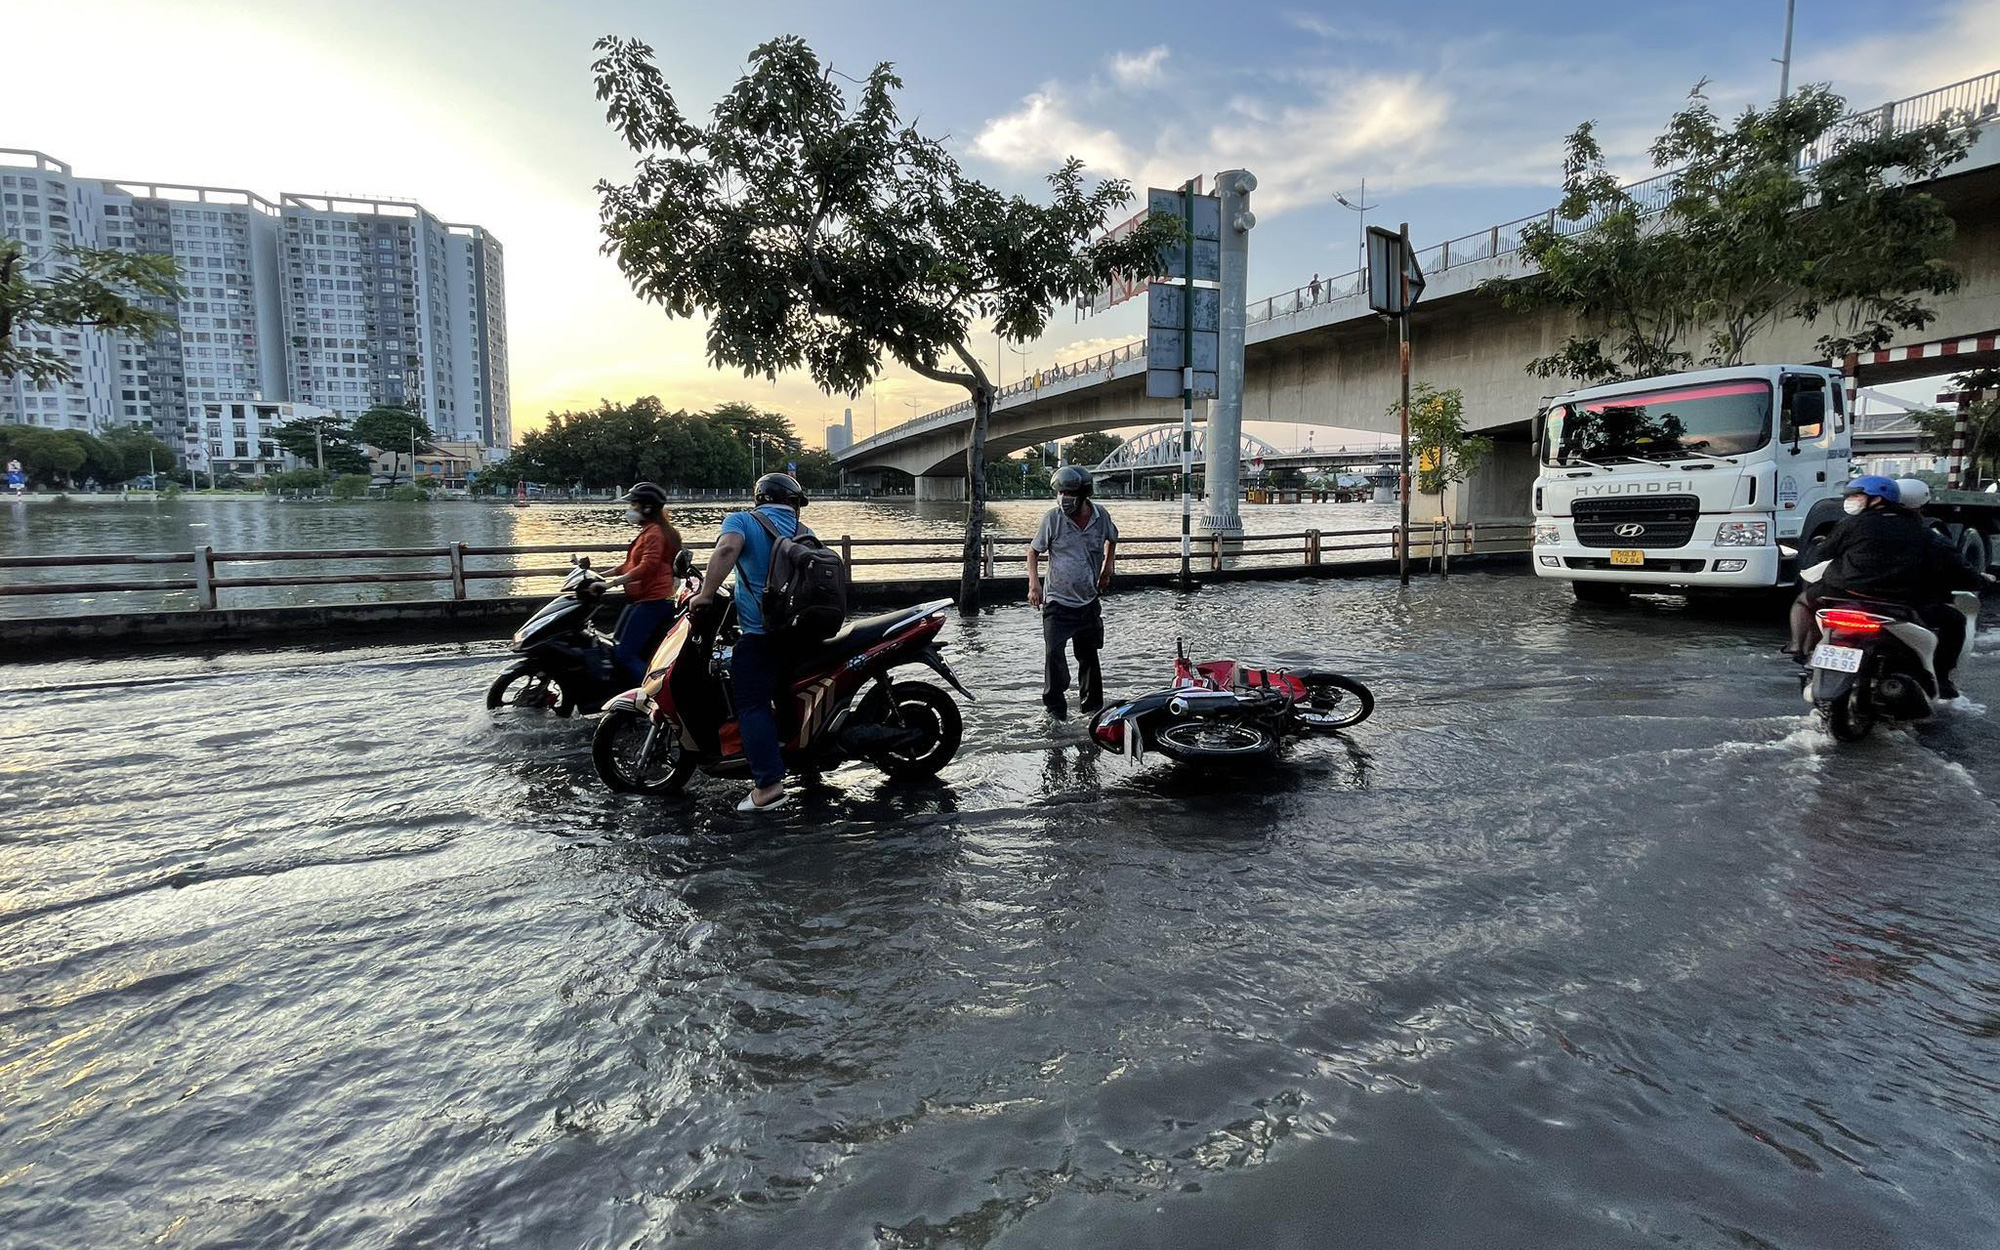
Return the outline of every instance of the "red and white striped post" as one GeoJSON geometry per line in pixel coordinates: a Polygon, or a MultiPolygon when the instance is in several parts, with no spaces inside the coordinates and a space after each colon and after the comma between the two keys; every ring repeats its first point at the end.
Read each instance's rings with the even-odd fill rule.
{"type": "Polygon", "coordinates": [[[1961,489],[1964,472],[1966,444],[1969,428],[1971,402],[1975,393],[1967,391],[1956,396],[1957,404],[1951,448],[1947,464],[1946,488],[1952,490],[1961,489]]]}

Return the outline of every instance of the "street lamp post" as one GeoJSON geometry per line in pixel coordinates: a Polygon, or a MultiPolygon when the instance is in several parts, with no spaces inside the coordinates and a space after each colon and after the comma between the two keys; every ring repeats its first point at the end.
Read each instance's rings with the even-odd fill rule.
{"type": "Polygon", "coordinates": [[[1367,203],[1365,177],[1360,180],[1360,189],[1355,200],[1350,202],[1341,192],[1335,192],[1334,197],[1337,203],[1343,207],[1357,212],[1359,216],[1358,236],[1363,288],[1365,293],[1367,280],[1366,212],[1380,205],[1367,203]]]}

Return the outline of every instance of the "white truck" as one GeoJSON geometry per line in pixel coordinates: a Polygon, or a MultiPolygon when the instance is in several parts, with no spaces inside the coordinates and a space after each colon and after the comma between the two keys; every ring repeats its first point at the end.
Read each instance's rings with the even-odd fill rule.
{"type": "MultiPolygon", "coordinates": [[[[1534,570],[1538,576],[1568,581],[1582,601],[1613,601],[1635,591],[1751,590],[1792,584],[1799,564],[1812,564],[1812,548],[1842,516],[1841,500],[1854,452],[1843,374],[1832,368],[1797,365],[1751,365],[1689,372],[1587,388],[1554,397],[1535,419],[1534,570]]],[[[1978,568],[1987,568],[2000,543],[2000,495],[1938,490],[1924,510],[1978,568]]]]}

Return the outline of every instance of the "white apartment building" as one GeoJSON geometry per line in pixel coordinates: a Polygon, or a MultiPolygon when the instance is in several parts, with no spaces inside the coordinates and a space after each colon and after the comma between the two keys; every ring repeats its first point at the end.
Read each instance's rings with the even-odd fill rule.
{"type": "MultiPolygon", "coordinates": [[[[511,445],[501,245],[479,226],[445,224],[413,202],[282,195],[277,203],[240,189],[76,179],[69,166],[42,153],[0,149],[0,230],[27,243],[37,277],[52,272],[56,248],[67,244],[173,255],[184,287],[179,300],[153,302],[173,323],[150,341],[93,331],[42,331],[38,339],[65,352],[76,375],[69,385],[34,389],[19,378],[0,383],[0,420],[83,430],[142,423],[171,445],[203,444],[211,405],[311,403],[352,418],[378,402],[403,402],[420,412],[441,438],[503,448],[511,445]]],[[[218,461],[257,460],[250,454],[217,453],[218,461]]]]}

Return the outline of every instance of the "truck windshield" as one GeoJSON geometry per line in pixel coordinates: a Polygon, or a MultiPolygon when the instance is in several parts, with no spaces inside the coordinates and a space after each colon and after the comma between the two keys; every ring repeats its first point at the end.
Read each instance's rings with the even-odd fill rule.
{"type": "Polygon", "coordinates": [[[1545,463],[1557,466],[1627,460],[1664,460],[1697,456],[1731,456],[1753,451],[1765,445],[1771,437],[1772,387],[1764,380],[1745,380],[1691,385],[1556,405],[1546,413],[1545,463]]]}

